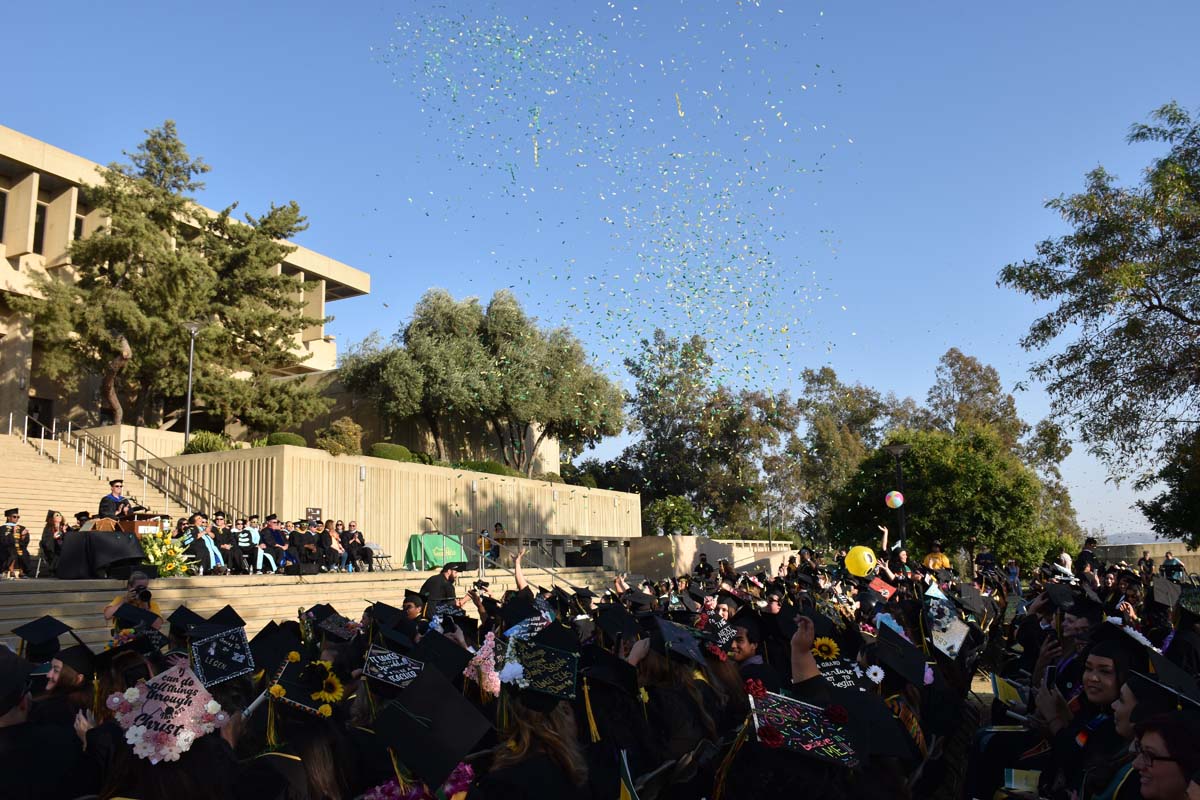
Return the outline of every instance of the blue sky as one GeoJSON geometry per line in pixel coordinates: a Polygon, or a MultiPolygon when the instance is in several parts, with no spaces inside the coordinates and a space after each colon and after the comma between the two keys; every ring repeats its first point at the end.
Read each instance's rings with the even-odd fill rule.
{"type": "MultiPolygon", "coordinates": [[[[237,199],[248,212],[294,198],[311,219],[299,243],[372,273],[372,296],[330,305],[341,348],[374,330],[393,332],[425,288],[484,296],[508,286],[547,323],[567,323],[608,364],[659,323],[712,335],[727,381],[740,382],[747,373],[783,389],[800,369],[829,364],[844,378],[922,399],[940,355],[953,345],[996,366],[1008,387],[1024,379],[1031,359],[1016,343],[1037,311],[1027,300],[994,286],[999,267],[1032,254],[1036,241],[1063,230],[1042,202],[1080,187],[1084,172],[1101,163],[1125,180],[1134,181],[1155,150],[1123,143],[1127,126],[1170,98],[1196,108],[1200,53],[1192,44],[1200,6],[1185,2],[921,3],[675,2],[506,2],[436,6],[414,3],[19,4],[5,11],[10,71],[1,123],[103,163],[139,142],[142,130],[173,117],[190,149],[214,165],[201,201],[216,208],[237,199]],[[445,78],[469,76],[475,64],[497,84],[448,90],[445,78]],[[687,267],[663,265],[687,237],[695,251],[687,267]],[[724,271],[698,265],[732,257],[724,271]],[[702,216],[718,201],[725,215],[702,216]]],[[[1076,451],[1065,469],[1082,522],[1114,532],[1145,528],[1127,490],[1112,487],[1098,463],[1076,451]]],[[[1017,395],[1020,412],[1032,421],[1046,414],[1046,396],[1035,387],[1017,395]]]]}

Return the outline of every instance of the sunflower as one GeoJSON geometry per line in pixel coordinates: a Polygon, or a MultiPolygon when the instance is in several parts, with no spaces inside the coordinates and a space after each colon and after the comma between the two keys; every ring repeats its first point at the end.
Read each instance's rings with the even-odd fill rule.
{"type": "Polygon", "coordinates": [[[837,658],[840,654],[840,649],[836,641],[828,637],[818,637],[814,642],[811,651],[814,656],[823,660],[831,660],[837,658]]]}
{"type": "Polygon", "coordinates": [[[317,710],[318,714],[322,717],[330,717],[332,713],[332,707],[328,704],[322,704],[317,710]]]}
{"type": "Polygon", "coordinates": [[[286,696],[286,689],[281,684],[275,684],[270,687],[269,692],[270,695],[275,698],[280,698],[286,696]]]}
{"type": "Polygon", "coordinates": [[[299,662],[300,658],[300,654],[296,651],[290,651],[287,655],[287,661],[291,663],[295,663],[299,662]]]}
{"type": "Polygon", "coordinates": [[[322,682],[321,688],[310,695],[313,700],[319,700],[326,703],[337,702],[341,700],[343,696],[343,686],[337,675],[330,671],[327,671],[322,682]]]}

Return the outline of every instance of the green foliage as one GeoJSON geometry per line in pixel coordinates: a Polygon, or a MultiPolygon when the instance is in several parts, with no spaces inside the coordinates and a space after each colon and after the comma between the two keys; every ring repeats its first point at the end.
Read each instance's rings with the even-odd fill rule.
{"type": "Polygon", "coordinates": [[[308,447],[307,441],[302,435],[289,432],[276,432],[268,435],[265,441],[265,446],[287,445],[301,447],[308,447]]]}
{"type": "Polygon", "coordinates": [[[489,429],[506,466],[530,476],[540,445],[548,436],[557,439],[565,453],[574,453],[622,430],[624,397],[619,388],[590,364],[580,342],[566,329],[542,330],[524,312],[513,295],[505,291],[495,293],[485,310],[475,297],[458,302],[445,290],[430,290],[419,301],[408,324],[385,345],[376,335],[368,338],[344,357],[338,375],[347,388],[376,402],[385,423],[392,426],[408,417],[421,416],[432,434],[440,462],[450,459],[444,433],[449,422],[465,421],[489,429]]]}
{"type": "Polygon", "coordinates": [[[363,427],[349,417],[343,417],[333,421],[327,428],[317,432],[314,443],[316,448],[324,450],[333,455],[362,455],[363,427]]]}
{"type": "Polygon", "coordinates": [[[1174,443],[1170,457],[1157,473],[1143,481],[1141,488],[1147,488],[1154,484],[1160,484],[1164,489],[1152,499],[1138,501],[1137,506],[1150,522],[1153,529],[1159,537],[1184,540],[1190,549],[1200,548],[1200,432],[1193,431],[1174,443]]]}
{"type": "Polygon", "coordinates": [[[688,499],[681,496],[670,496],[653,501],[643,509],[643,535],[684,535],[696,533],[704,524],[704,519],[688,499]]]}
{"type": "Polygon", "coordinates": [[[83,187],[86,203],[107,213],[108,222],[99,233],[74,242],[69,255],[78,280],[64,281],[45,273],[33,276],[33,287],[40,297],[10,296],[12,307],[31,316],[41,351],[39,373],[73,387],[85,376],[101,377],[103,397],[118,424],[124,421],[125,407],[131,406],[136,425],[154,424],[181,412],[186,388],[190,334],[182,323],[193,319],[203,325],[195,339],[194,399],[215,416],[260,430],[294,425],[327,407],[315,389],[300,382],[275,380],[272,373],[298,365],[294,339],[301,330],[322,321],[304,315],[295,279],[274,270],[293,248],[282,243],[307,227],[295,203],[271,207],[265,215],[233,220],[234,205],[213,216],[196,205],[188,194],[204,187],[196,178],[210,169],[201,160],[190,158],[171,120],[151,131],[127,164],[105,167],[100,185],[83,187]]]}
{"type": "MultiPolygon", "coordinates": [[[[1040,563],[1050,534],[1038,522],[1041,481],[1007,446],[1002,435],[990,427],[960,424],[953,433],[938,430],[894,432],[890,442],[909,444],[911,449],[902,456],[909,550],[924,554],[935,539],[942,541],[947,552],[963,549],[973,550],[976,542],[988,544],[999,560],[1015,558],[1024,565],[1040,563]]],[[[856,473],[833,497],[830,522],[835,541],[843,545],[869,544],[878,539],[877,524],[891,524],[892,513],[882,501],[886,492],[894,487],[894,466],[891,454],[878,449],[865,459],[856,473]]]]}
{"type": "Polygon", "coordinates": [[[956,348],[951,348],[939,360],[934,385],[930,388],[926,402],[933,425],[947,431],[953,431],[958,426],[964,424],[989,427],[996,432],[1011,450],[1028,431],[1028,426],[1017,414],[1014,397],[1003,389],[997,369],[961,352],[956,348]]]}
{"type": "Polygon", "coordinates": [[[181,453],[186,454],[194,454],[227,451],[233,449],[227,437],[221,434],[205,431],[195,431],[190,434],[189,441],[181,453]]]}
{"type": "Polygon", "coordinates": [[[1035,258],[1003,267],[999,283],[1024,294],[1048,310],[1032,324],[1021,345],[1046,355],[1031,368],[1032,377],[1046,383],[1055,417],[1074,429],[1090,451],[1105,461],[1113,477],[1122,478],[1146,463],[1157,450],[1164,460],[1171,460],[1176,441],[1187,434],[1200,412],[1200,373],[1194,368],[1200,359],[1200,281],[1196,280],[1200,248],[1200,121],[1173,102],[1153,111],[1150,123],[1132,126],[1129,143],[1162,143],[1168,151],[1152,162],[1138,185],[1123,187],[1100,166],[1087,175],[1083,191],[1048,201],[1047,207],[1061,216],[1071,231],[1037,244],[1035,258]]]}
{"type": "MultiPolygon", "coordinates": [[[[562,462],[559,469],[559,473],[566,484],[583,486],[589,488],[598,488],[598,483],[595,476],[582,467],[577,466],[570,462],[562,462]]],[[[586,461],[583,464],[600,464],[594,460],[586,461]]]]}
{"type": "Polygon", "coordinates": [[[452,466],[456,469],[513,477],[524,477],[522,473],[496,461],[492,460],[464,460],[453,462],[452,466]]]}
{"type": "Polygon", "coordinates": [[[369,455],[373,457],[387,459],[402,462],[412,463],[418,460],[408,448],[402,445],[385,442],[379,442],[372,445],[369,450],[369,455]]]}
{"type": "Polygon", "coordinates": [[[536,479],[551,483],[562,484],[566,483],[559,473],[551,472],[547,472],[545,473],[539,473],[533,476],[536,479]]]}

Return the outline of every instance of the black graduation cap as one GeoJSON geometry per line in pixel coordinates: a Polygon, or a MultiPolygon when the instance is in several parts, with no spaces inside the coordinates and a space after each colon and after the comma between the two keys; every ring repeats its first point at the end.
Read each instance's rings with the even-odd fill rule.
{"type": "Polygon", "coordinates": [[[150,611],[129,603],[122,603],[114,613],[114,618],[127,627],[137,631],[150,628],[159,617],[150,611]]]}
{"type": "Polygon", "coordinates": [[[200,639],[192,638],[190,647],[193,671],[206,688],[254,672],[255,664],[243,627],[224,629],[217,634],[200,639]]]}
{"type": "Polygon", "coordinates": [[[272,620],[265,625],[249,642],[251,652],[259,669],[270,669],[278,663],[269,663],[271,650],[270,642],[278,633],[280,629],[277,623],[272,620]]]}
{"type": "Polygon", "coordinates": [[[1154,602],[1169,608],[1173,608],[1178,605],[1182,594],[1180,585],[1173,582],[1161,575],[1155,575],[1153,582],[1153,591],[1150,599],[1154,602]]]}
{"type": "Polygon", "coordinates": [[[359,631],[352,621],[342,615],[335,612],[322,618],[316,627],[321,632],[339,641],[346,642],[353,640],[359,631]]]}
{"type": "Polygon", "coordinates": [[[651,647],[664,655],[691,661],[701,666],[705,666],[705,659],[697,641],[690,629],[660,617],[656,617],[657,627],[657,635],[653,635],[651,641],[651,647]]]}
{"type": "Polygon", "coordinates": [[[726,592],[721,592],[717,597],[717,605],[725,605],[736,611],[742,608],[743,601],[731,594],[726,592]]]}
{"type": "Polygon", "coordinates": [[[978,588],[971,584],[964,584],[959,587],[959,602],[960,606],[969,612],[978,616],[983,615],[987,609],[987,601],[982,595],[978,588]]]}
{"type": "Polygon", "coordinates": [[[526,590],[515,595],[504,604],[501,610],[501,616],[505,631],[525,620],[539,615],[539,611],[534,604],[531,594],[526,590]]]}
{"type": "Polygon", "coordinates": [[[383,646],[391,651],[401,653],[411,650],[416,645],[411,635],[395,627],[380,626],[377,631],[383,646]]]}
{"type": "Polygon", "coordinates": [[[179,605],[167,618],[173,633],[183,635],[187,635],[191,627],[200,625],[206,622],[205,618],[193,611],[185,605],[179,605]]]}
{"type": "Polygon", "coordinates": [[[83,643],[79,643],[61,650],[53,657],[89,680],[93,677],[95,669],[95,653],[83,643]]]}
{"type": "Polygon", "coordinates": [[[887,626],[881,626],[876,652],[879,660],[883,665],[920,690],[924,683],[926,662],[923,652],[887,626]]]}
{"type": "Polygon", "coordinates": [[[1069,586],[1059,583],[1052,583],[1046,586],[1045,591],[1051,603],[1059,610],[1066,610],[1070,608],[1075,601],[1076,596],[1069,586]]]}
{"type": "Polygon", "coordinates": [[[642,615],[652,613],[655,600],[653,596],[644,592],[631,590],[624,595],[622,599],[629,603],[632,612],[636,615],[642,615]]]}
{"type": "Polygon", "coordinates": [[[321,603],[315,605],[309,609],[305,613],[312,616],[313,624],[317,625],[328,616],[336,613],[336,610],[329,604],[321,603]]]}
{"type": "Polygon", "coordinates": [[[572,587],[575,597],[581,599],[595,600],[598,596],[587,587],[572,587]]]}
{"type": "Polygon", "coordinates": [[[559,701],[576,699],[580,653],[554,648],[541,643],[514,639],[510,640],[505,662],[505,668],[514,661],[521,665],[523,672],[519,683],[510,682],[503,685],[508,691],[515,692],[523,704],[533,710],[543,712],[552,711],[559,701]]]}
{"type": "Polygon", "coordinates": [[[1065,609],[1065,612],[1077,617],[1082,617],[1090,615],[1098,615],[1103,616],[1104,612],[1104,605],[1098,601],[1084,595],[1076,598],[1069,608],[1065,609]]]}
{"type": "Polygon", "coordinates": [[[679,602],[687,612],[694,614],[700,613],[701,609],[701,605],[686,593],[678,595],[679,602]]]}
{"type": "Polygon", "coordinates": [[[1124,657],[1129,669],[1145,671],[1149,668],[1148,654],[1150,649],[1144,642],[1132,635],[1121,625],[1106,621],[1092,629],[1089,638],[1089,652],[1107,656],[1115,652],[1119,653],[1124,657]]]}
{"type": "Polygon", "coordinates": [[[390,626],[406,616],[402,610],[382,602],[375,602],[370,607],[369,612],[373,621],[378,626],[390,626]]]}
{"type": "Polygon", "coordinates": [[[1143,675],[1153,680],[1174,694],[1181,703],[1181,708],[1194,710],[1200,707],[1200,685],[1197,681],[1196,677],[1171,661],[1164,655],[1156,651],[1150,650],[1149,655],[1152,672],[1143,675]]]}
{"type": "Polygon", "coordinates": [[[953,570],[949,569],[940,569],[935,572],[939,583],[949,583],[953,581],[956,576],[953,570]]]}
{"type": "Polygon", "coordinates": [[[556,585],[552,588],[550,601],[560,615],[566,615],[570,613],[572,596],[556,585]]]}
{"type": "Polygon", "coordinates": [[[641,630],[636,620],[624,606],[618,603],[608,603],[600,606],[597,611],[597,625],[610,641],[614,642],[619,638],[629,641],[635,641],[639,637],[641,630]]]}
{"type": "Polygon", "coordinates": [[[290,707],[319,716],[327,716],[322,713],[322,706],[328,706],[331,713],[333,705],[345,698],[345,689],[339,677],[321,661],[304,659],[303,655],[298,661],[292,661],[290,656],[285,658],[282,671],[271,684],[280,686],[283,690],[282,695],[272,694],[272,697],[290,707]]]}
{"type": "Polygon", "coordinates": [[[28,690],[32,666],[27,660],[4,648],[0,648],[0,705],[0,714],[6,714],[19,702],[24,691],[28,690]]]}
{"type": "MultiPolygon", "coordinates": [[[[363,675],[387,687],[401,689],[408,686],[424,668],[424,664],[403,654],[373,644],[367,652],[364,662],[363,675]]],[[[375,689],[381,688],[377,683],[375,689]]]]}
{"type": "Polygon", "coordinates": [[[761,614],[760,621],[764,640],[777,640],[788,643],[798,628],[795,622],[795,610],[785,606],[781,611],[775,614],[761,614]]]}
{"type": "Polygon", "coordinates": [[[580,648],[579,640],[574,628],[569,627],[553,622],[537,633],[533,638],[533,642],[569,652],[578,652],[580,648]]]}
{"type": "Polygon", "coordinates": [[[703,603],[708,595],[703,589],[702,587],[696,584],[689,584],[688,588],[686,593],[690,598],[699,603],[703,603]]]}
{"type": "Polygon", "coordinates": [[[433,666],[452,682],[461,681],[463,671],[471,660],[471,655],[467,650],[438,632],[430,630],[410,651],[408,656],[424,663],[426,667],[433,666]]]}
{"type": "Polygon", "coordinates": [[[865,756],[895,757],[906,760],[915,755],[915,745],[877,693],[835,688],[831,690],[827,710],[839,705],[847,711],[844,726],[857,752],[865,756]]]}
{"type": "Polygon", "coordinates": [[[213,625],[220,626],[224,628],[244,628],[246,624],[245,622],[231,605],[227,604],[208,618],[208,624],[213,625]]]}
{"type": "Polygon", "coordinates": [[[69,626],[52,616],[47,615],[10,630],[23,641],[22,653],[26,659],[35,664],[48,662],[53,655],[60,649],[59,636],[72,630],[69,626]]]}
{"type": "Polygon", "coordinates": [[[381,708],[375,719],[374,728],[378,737],[412,773],[430,786],[440,786],[464,757],[478,744],[491,729],[491,724],[438,670],[425,668],[398,697],[381,708]]]}
{"type": "Polygon", "coordinates": [[[748,605],[737,612],[729,621],[729,625],[735,628],[744,628],[750,640],[759,642],[763,641],[763,628],[760,615],[748,605]]]}
{"type": "Polygon", "coordinates": [[[634,698],[638,697],[638,679],[636,667],[595,644],[585,646],[582,650],[580,661],[580,673],[586,680],[603,683],[618,688],[634,698]]]}
{"type": "Polygon", "coordinates": [[[479,620],[470,616],[464,615],[455,618],[456,625],[462,630],[465,642],[470,646],[477,646],[478,642],[479,620]]]}

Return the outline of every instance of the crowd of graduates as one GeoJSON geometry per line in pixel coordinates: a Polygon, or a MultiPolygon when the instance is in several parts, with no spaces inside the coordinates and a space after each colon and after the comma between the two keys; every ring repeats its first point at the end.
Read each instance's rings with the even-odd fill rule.
{"type": "Polygon", "coordinates": [[[988,567],[957,576],[943,557],[894,568],[863,546],[827,563],[807,549],[778,569],[741,571],[702,557],[688,574],[655,581],[624,575],[605,588],[530,585],[515,557],[516,588],[493,597],[486,582],[467,577],[464,564],[449,563],[397,607],[376,601],[348,616],[325,604],[278,613],[276,621],[249,636],[236,610],[228,606],[206,619],[182,605],[163,619],[144,575],[132,574],[127,592],[104,609],[115,635],[104,651],[61,641],[73,632],[49,615],[19,627],[20,654],[0,649],[0,753],[6,797],[185,799],[214,797],[339,799],[520,798],[723,800],[794,796],[825,798],[1023,797],[1193,799],[1200,762],[1200,589],[1190,583],[1114,568],[1099,591],[1061,567],[1046,565],[1017,599],[1006,576],[988,567]],[[981,711],[972,694],[973,678],[991,673],[994,703],[981,711]],[[966,756],[947,744],[962,737],[973,733],[966,756]]]}

